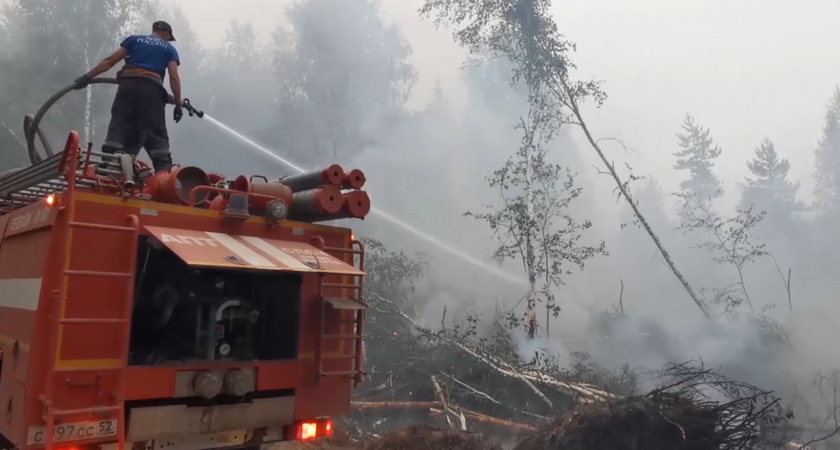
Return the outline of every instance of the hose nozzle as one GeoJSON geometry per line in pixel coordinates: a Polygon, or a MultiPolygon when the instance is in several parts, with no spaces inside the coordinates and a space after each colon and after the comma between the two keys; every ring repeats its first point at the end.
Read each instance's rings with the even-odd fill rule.
{"type": "Polygon", "coordinates": [[[204,118],[204,112],[195,108],[195,107],[191,105],[189,99],[185,98],[182,103],[182,107],[187,110],[189,116],[196,116],[200,118],[204,118]]]}

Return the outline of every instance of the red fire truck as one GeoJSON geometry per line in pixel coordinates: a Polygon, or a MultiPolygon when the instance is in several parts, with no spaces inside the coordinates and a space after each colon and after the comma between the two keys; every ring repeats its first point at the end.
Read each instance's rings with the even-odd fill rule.
{"type": "MultiPolygon", "coordinates": [[[[34,158],[31,166],[0,175],[0,348],[3,352],[0,379],[0,433],[8,448],[118,448],[185,450],[255,447],[276,441],[309,439],[332,434],[331,418],[349,411],[351,387],[362,379],[362,357],[364,248],[349,229],[315,223],[342,218],[363,217],[370,208],[362,173],[333,166],[317,172],[272,180],[241,176],[229,180],[194,167],[176,167],[170,172],[151,174],[147,165],[125,154],[106,154],[80,148],[78,133],[71,132],[61,153],[34,158]]],[[[26,134],[30,147],[39,129],[28,116],[26,134]]]]}

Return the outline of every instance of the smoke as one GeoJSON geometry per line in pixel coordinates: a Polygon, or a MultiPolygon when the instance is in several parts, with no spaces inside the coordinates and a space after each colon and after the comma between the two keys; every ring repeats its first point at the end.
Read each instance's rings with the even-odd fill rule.
{"type": "MultiPolygon", "coordinates": [[[[242,1],[234,16],[241,21],[225,36],[228,14],[205,0],[172,1],[185,10],[165,8],[154,13],[169,18],[177,31],[185,95],[214,118],[307,169],[334,162],[365,171],[373,204],[406,222],[516,276],[524,275],[520,261],[495,262],[492,257],[498,245],[489,226],[462,214],[500,203],[499,193],[484,180],[516,151],[522,136],[515,126],[528,109],[523,95],[507,85],[505,68],[474,68],[445,31],[416,16],[421,0],[383,0],[378,23],[367,0],[322,0],[295,23],[287,8],[296,2],[242,1]],[[205,23],[191,12],[206,12],[213,20],[205,23]]],[[[709,251],[692,247],[709,239],[709,234],[676,232],[678,207],[669,195],[686,175],[673,170],[674,137],[687,110],[698,115],[725,150],[717,168],[728,194],[714,209],[730,216],[740,194],[739,184],[747,174],[746,159],[765,133],[777,133],[782,154],[790,156],[795,176],[806,181],[812,166],[811,150],[819,137],[825,101],[837,79],[838,60],[790,47],[820,48],[819,43],[837,41],[837,31],[826,11],[806,15],[811,6],[781,2],[722,15],[709,5],[686,5],[693,12],[675,11],[672,2],[648,2],[632,9],[602,0],[558,3],[560,25],[581,50],[575,57],[583,78],[601,77],[611,98],[602,109],[584,110],[599,137],[620,137],[627,147],[605,142],[607,153],[626,177],[625,162],[649,180],[634,183],[631,188],[652,225],[691,284],[711,299],[713,288],[725,288],[739,279],[732,267],[716,263],[709,251]],[[782,17],[783,3],[810,21],[826,21],[824,31],[811,24],[806,32],[777,33],[769,17],[782,17]],[[742,57],[758,48],[774,50],[764,59],[742,57]],[[714,42],[704,47],[697,40],[715,28],[714,42]],[[599,14],[608,5],[634,17],[599,14]],[[802,63],[779,65],[778,52],[802,63]],[[714,26],[737,15],[739,26],[714,26]],[[749,45],[765,38],[774,45],[749,45]]],[[[610,254],[589,260],[582,271],[572,266],[555,296],[562,311],[550,320],[551,334],[531,341],[519,330],[514,337],[523,356],[542,349],[565,365],[573,364],[575,352],[587,352],[595,362],[612,371],[624,364],[655,370],[666,363],[700,359],[737,377],[786,394],[808,386],[816,375],[839,367],[837,288],[834,226],[817,226],[814,217],[804,217],[761,235],[779,266],[765,256],[742,273],[757,309],[774,304],[766,313],[789,331],[785,346],[768,345],[766,323],[745,312],[710,323],[703,319],[644,232],[632,225],[626,204],[615,200],[612,183],[591,166],[598,163],[576,129],[562,130],[549,149],[549,159],[576,172],[583,192],[567,212],[594,225],[582,235],[589,245],[604,240],[610,254]],[[793,272],[790,299],[783,281],[789,267],[793,272]],[[603,313],[621,308],[625,317],[603,313]]],[[[424,300],[414,313],[423,326],[435,327],[460,323],[469,311],[478,311],[487,322],[497,310],[521,312],[523,291],[440,250],[372,215],[363,222],[347,222],[359,235],[379,239],[391,248],[429,254],[434,271],[415,296],[424,300]]],[[[291,171],[251,152],[243,144],[196,118],[169,127],[176,161],[231,175],[256,174],[276,178],[291,171]]],[[[3,99],[2,105],[16,105],[0,124],[18,124],[23,112],[34,112],[55,86],[68,85],[84,68],[73,67],[35,87],[35,75],[50,72],[37,64],[31,73],[23,73],[35,51],[26,51],[24,37],[4,28],[18,44],[0,67],[21,72],[17,84],[3,85],[5,95],[31,83],[25,98],[3,99]]],[[[107,105],[100,100],[97,95],[92,139],[100,144],[108,122],[107,105]]],[[[56,115],[47,124],[53,132],[66,122],[56,115]]],[[[117,40],[95,44],[106,54],[117,40]]],[[[545,305],[540,305],[538,321],[545,326],[545,305]]],[[[811,197],[807,180],[798,197],[811,197]]],[[[0,71],[0,81],[14,77],[0,71]]]]}
{"type": "MultiPolygon", "coordinates": [[[[762,322],[745,313],[711,323],[703,319],[646,236],[634,226],[620,227],[631,221],[625,204],[614,200],[611,183],[591,167],[596,161],[575,130],[567,130],[555,140],[549,153],[551,161],[572,168],[585,192],[568,213],[581,220],[591,220],[594,226],[583,236],[587,241],[605,240],[610,254],[590,261],[582,272],[572,268],[557,296],[562,312],[551,320],[551,336],[530,340],[519,330],[513,336],[523,356],[543,350],[565,365],[573,364],[576,352],[587,352],[595,362],[612,371],[624,364],[654,370],[668,363],[699,359],[709,366],[724,368],[729,375],[785,393],[793,392],[793,386],[807,386],[816,374],[837,366],[836,355],[825,354],[830,347],[822,344],[836,334],[820,296],[825,287],[794,284],[794,301],[818,305],[790,317],[785,292],[773,262],[767,257],[745,271],[746,282],[758,307],[775,304],[767,313],[790,330],[789,348],[769,350],[762,322]],[[620,295],[626,318],[604,322],[604,310],[616,305],[620,295]]],[[[383,11],[386,23],[399,22],[399,31],[413,49],[409,60],[418,71],[418,80],[399,120],[358,122],[365,141],[354,154],[321,154],[310,166],[334,160],[365,170],[373,203],[416,228],[457,245],[458,249],[491,263],[496,244],[488,227],[462,213],[482,210],[483,205],[499,204],[499,196],[484,179],[503,164],[517,148],[522,135],[514,128],[526,105],[523,96],[505,85],[504,73],[484,72],[482,77],[463,67],[464,53],[452,45],[445,31],[436,31],[413,14],[419,1],[407,8],[385,1],[383,11]],[[431,58],[425,41],[441,44],[441,54],[431,58]]],[[[642,206],[675,261],[696,288],[723,288],[737,277],[731,268],[714,262],[709,251],[691,247],[709,239],[701,233],[686,236],[676,231],[678,207],[668,193],[683,175],[671,170],[670,154],[676,147],[675,133],[688,103],[655,128],[612,123],[603,130],[625,138],[627,146],[633,148],[640,129],[657,137],[640,141],[662,143],[660,153],[647,149],[626,150],[616,145],[606,147],[618,167],[628,163],[650,180],[632,185],[642,206]]],[[[434,263],[433,280],[416,294],[425,300],[415,313],[422,326],[437,327],[445,321],[448,326],[460,323],[468,311],[478,311],[486,322],[497,308],[511,310],[525,293],[434,248],[403,231],[372,216],[363,223],[347,223],[361,235],[380,239],[392,248],[428,253],[434,263]]],[[[816,257],[809,247],[775,237],[771,245],[777,260],[785,267],[816,257]]],[[[259,138],[271,124],[252,117],[241,125],[259,138]]],[[[730,196],[739,194],[734,182],[746,174],[744,163],[742,171],[722,173],[730,196]]],[[[308,152],[298,140],[293,147],[267,144],[284,156],[308,152]]],[[[239,156],[223,159],[226,173],[246,169],[239,156]]],[[[523,274],[519,261],[508,261],[499,266],[511,273],[523,274]]],[[[596,127],[615,114],[590,111],[596,127]]],[[[246,98],[257,94],[250,86],[236,86],[245,92],[228,96],[246,98]]],[[[715,206],[722,214],[731,213],[731,199],[715,206]]],[[[233,105],[226,111],[232,118],[248,108],[233,105]]],[[[721,123],[714,129],[727,138],[733,131],[721,123]]],[[[544,325],[544,310],[538,311],[538,320],[544,325]]],[[[263,173],[274,173],[273,169],[263,166],[263,173]]],[[[318,30],[328,37],[332,30],[318,30]]],[[[340,112],[353,116],[353,109],[340,112]]]]}

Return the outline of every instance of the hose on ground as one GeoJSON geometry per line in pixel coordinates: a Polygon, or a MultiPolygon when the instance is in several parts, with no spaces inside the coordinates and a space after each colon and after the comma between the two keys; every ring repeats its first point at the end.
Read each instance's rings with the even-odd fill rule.
{"type": "MultiPolygon", "coordinates": [[[[31,164],[34,165],[55,154],[49,141],[45,133],[38,127],[47,111],[60,99],[69,92],[75,89],[75,82],[60,90],[46,101],[36,113],[34,116],[30,115],[26,115],[24,119],[24,135],[26,139],[27,149],[31,164]],[[35,145],[35,136],[37,135],[44,149],[45,157],[38,152],[35,145]]],[[[114,78],[93,78],[89,84],[118,84],[118,81],[114,78]]]]}

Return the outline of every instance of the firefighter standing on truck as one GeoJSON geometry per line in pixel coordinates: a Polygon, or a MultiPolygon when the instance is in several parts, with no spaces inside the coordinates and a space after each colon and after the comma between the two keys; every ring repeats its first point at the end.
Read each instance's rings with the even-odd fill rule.
{"type": "Polygon", "coordinates": [[[87,73],[75,80],[75,89],[82,89],[88,86],[93,78],[109,70],[121,60],[125,60],[125,66],[116,74],[119,85],[111,110],[111,119],[102,149],[106,153],[124,152],[136,157],[143,146],[147,151],[156,172],[170,170],[172,163],[165,114],[166,103],[175,104],[174,119],[178,123],[183,116],[180,79],[178,69],[180,62],[178,52],[171,42],[175,41],[172,28],[167,22],[157,21],[152,25],[152,35],[131,35],[121,42],[120,48],[104,59],[87,73]],[[172,95],[168,94],[162,83],[168,69],[172,95]]]}

